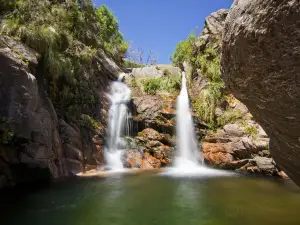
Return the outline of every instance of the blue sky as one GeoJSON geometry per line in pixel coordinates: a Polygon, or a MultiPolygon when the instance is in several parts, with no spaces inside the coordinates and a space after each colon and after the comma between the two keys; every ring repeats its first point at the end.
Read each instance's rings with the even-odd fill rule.
{"type": "Polygon", "coordinates": [[[126,40],[132,42],[135,47],[143,48],[145,52],[149,52],[151,50],[157,54],[158,62],[166,64],[170,63],[169,58],[173,52],[178,42],[186,39],[188,35],[198,27],[197,32],[198,35],[203,27],[205,17],[221,8],[229,8],[234,0],[94,0],[95,5],[98,6],[105,3],[115,14],[119,21],[120,29],[126,40]]]}

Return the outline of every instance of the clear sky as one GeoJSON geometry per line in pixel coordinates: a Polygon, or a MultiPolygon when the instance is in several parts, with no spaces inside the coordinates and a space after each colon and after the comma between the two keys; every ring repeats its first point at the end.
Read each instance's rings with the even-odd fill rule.
{"type": "Polygon", "coordinates": [[[143,48],[147,53],[151,50],[156,53],[159,63],[167,64],[170,63],[169,57],[171,56],[178,42],[187,38],[190,33],[198,27],[197,34],[199,34],[204,24],[204,20],[209,14],[222,8],[229,8],[234,0],[94,0],[95,5],[98,6],[105,3],[115,14],[119,21],[120,29],[126,40],[132,42],[134,46],[143,48]]]}

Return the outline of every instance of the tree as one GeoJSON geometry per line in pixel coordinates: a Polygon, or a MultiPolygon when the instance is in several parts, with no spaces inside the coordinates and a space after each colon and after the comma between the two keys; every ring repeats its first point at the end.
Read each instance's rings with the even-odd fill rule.
{"type": "Polygon", "coordinates": [[[156,65],[158,60],[156,54],[151,50],[147,53],[145,55],[145,50],[142,48],[138,47],[130,46],[127,52],[126,57],[127,60],[133,63],[143,65],[156,65]]]}
{"type": "Polygon", "coordinates": [[[194,34],[192,34],[187,38],[189,39],[180,42],[176,47],[175,51],[171,57],[171,61],[173,62],[173,65],[178,67],[183,68],[183,64],[185,61],[191,63],[191,65],[194,58],[194,54],[196,45],[195,46],[196,40],[196,38],[194,34]]]}
{"type": "Polygon", "coordinates": [[[104,50],[112,55],[116,60],[120,62],[124,58],[128,48],[128,43],[124,41],[124,38],[122,34],[119,29],[119,25],[117,20],[113,13],[112,12],[106,5],[102,5],[96,9],[96,13],[98,24],[99,24],[101,29],[99,41],[100,41],[100,45],[104,48],[104,50]]]}

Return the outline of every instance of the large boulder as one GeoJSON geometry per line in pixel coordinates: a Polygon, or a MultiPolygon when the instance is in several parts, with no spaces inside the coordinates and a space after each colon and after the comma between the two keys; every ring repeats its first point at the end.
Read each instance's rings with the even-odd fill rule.
{"type": "Polygon", "coordinates": [[[300,127],[300,66],[299,62],[300,34],[299,30],[300,24],[300,1],[294,1],[238,0],[227,17],[223,34],[222,45],[222,57],[221,62],[223,78],[229,90],[240,100],[247,106],[254,117],[264,129],[271,139],[270,144],[270,150],[273,157],[277,164],[300,186],[300,137],[299,133],[300,127]]]}

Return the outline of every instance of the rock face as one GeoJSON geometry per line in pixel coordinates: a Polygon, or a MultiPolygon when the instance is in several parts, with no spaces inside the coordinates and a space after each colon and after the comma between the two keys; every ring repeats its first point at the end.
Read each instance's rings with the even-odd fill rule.
{"type": "Polygon", "coordinates": [[[209,37],[216,36],[220,37],[221,34],[225,23],[225,20],[227,16],[229,11],[226,9],[221,9],[211,14],[207,17],[206,18],[205,23],[205,27],[202,34],[202,38],[203,40],[203,36],[208,35],[209,37]]]}
{"type": "MultiPolygon", "coordinates": [[[[0,160],[0,164],[8,171],[12,172],[5,175],[8,183],[15,183],[35,179],[32,170],[49,172],[55,179],[65,175],[66,171],[61,160],[63,156],[62,148],[59,133],[59,127],[56,113],[51,102],[43,90],[39,89],[37,80],[34,75],[36,71],[38,55],[30,49],[7,37],[0,37],[0,59],[1,63],[0,68],[0,97],[1,107],[0,112],[2,123],[2,127],[8,125],[7,130],[2,129],[2,132],[9,132],[21,143],[22,149],[18,149],[13,146],[2,146],[0,151],[2,156],[0,160]]],[[[43,173],[36,179],[45,179],[43,173]]],[[[10,140],[0,140],[5,143],[10,140]]]]}
{"type": "Polygon", "coordinates": [[[300,186],[300,140],[299,136],[300,108],[300,85],[299,87],[300,78],[299,51],[300,1],[288,1],[240,0],[232,9],[227,18],[223,35],[222,46],[222,57],[221,61],[223,78],[230,91],[247,106],[255,118],[263,127],[271,139],[270,144],[270,150],[273,157],[277,164],[300,186]]]}
{"type": "MultiPolygon", "coordinates": [[[[64,177],[73,174],[84,171],[86,166],[93,165],[101,165],[103,162],[103,155],[101,147],[101,131],[96,135],[70,121],[67,122],[59,117],[48,95],[43,82],[43,72],[39,68],[39,55],[34,51],[23,44],[7,36],[0,36],[0,103],[1,101],[0,113],[0,188],[17,184],[47,180],[64,177]]],[[[101,101],[103,100],[103,93],[101,96],[101,88],[107,86],[109,81],[109,77],[114,75],[108,71],[106,75],[102,78],[100,87],[98,93],[101,101]]],[[[107,57],[102,59],[105,68],[111,68],[111,71],[118,71],[117,66],[112,64],[107,57]]],[[[104,102],[102,101],[98,104],[100,113],[103,108],[104,102]]],[[[82,115],[81,122],[88,120],[82,115]]]]}

